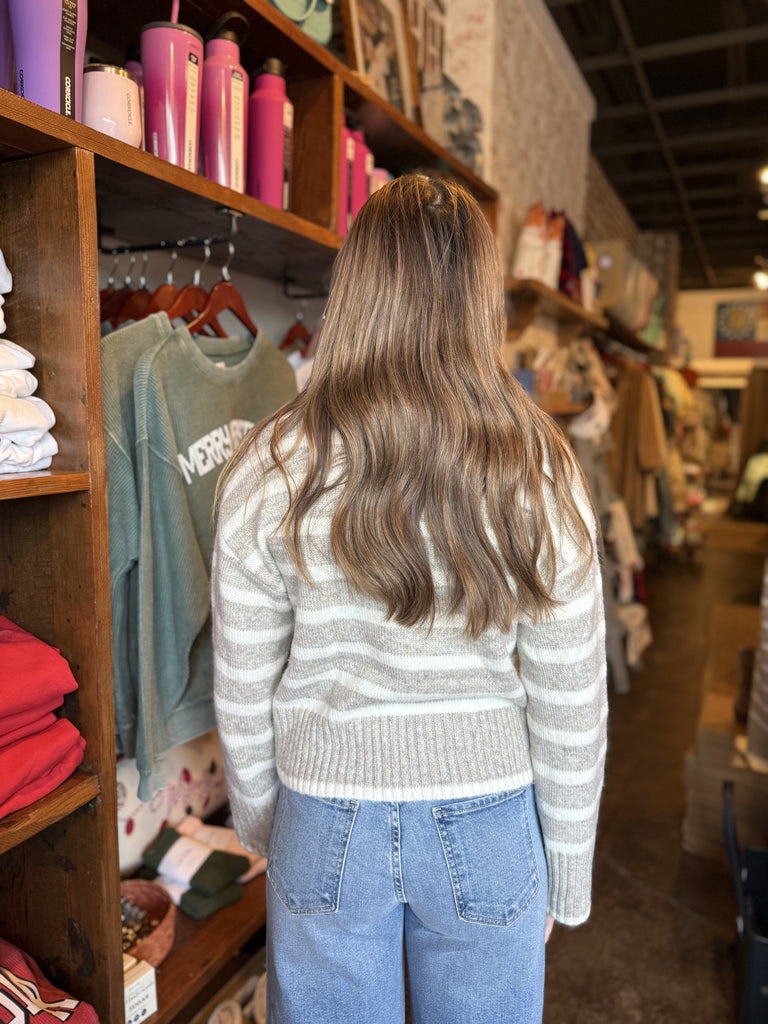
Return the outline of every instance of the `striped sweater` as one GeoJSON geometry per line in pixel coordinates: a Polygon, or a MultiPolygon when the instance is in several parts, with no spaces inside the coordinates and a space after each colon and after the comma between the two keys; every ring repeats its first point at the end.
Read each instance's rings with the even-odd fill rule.
{"type": "MultiPolygon", "coordinates": [[[[279,784],[311,796],[394,801],[457,799],[523,787],[533,782],[548,864],[549,914],[562,923],[576,925],[589,916],[593,853],[606,747],[607,697],[602,590],[597,552],[585,574],[583,558],[559,523],[553,499],[549,509],[557,540],[556,611],[547,621],[518,620],[508,634],[491,628],[474,641],[465,634],[463,617],[438,616],[431,630],[389,622],[381,603],[350,589],[332,557],[329,534],[334,491],[314,507],[304,526],[305,554],[312,582],[303,579],[288,555],[279,525],[289,499],[282,475],[273,471],[254,489],[260,468],[252,450],[228,480],[221,502],[212,570],[212,605],[214,640],[214,701],[236,831],[245,848],[266,854],[279,784]]],[[[291,474],[299,480],[307,458],[303,444],[291,459],[291,474]]],[[[446,593],[445,580],[434,570],[437,593],[446,593]]],[[[583,511],[594,532],[594,519],[584,500],[583,511]]]]}

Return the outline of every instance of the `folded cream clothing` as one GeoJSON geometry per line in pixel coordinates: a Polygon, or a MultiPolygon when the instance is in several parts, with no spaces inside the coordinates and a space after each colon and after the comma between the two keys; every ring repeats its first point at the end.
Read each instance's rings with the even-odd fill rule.
{"type": "Polygon", "coordinates": [[[58,444],[50,433],[46,432],[40,440],[32,445],[22,445],[0,435],[0,473],[31,472],[45,469],[50,466],[53,457],[58,451],[58,444]]]}
{"type": "Polygon", "coordinates": [[[12,276],[10,271],[7,266],[2,250],[0,250],[0,294],[4,294],[10,292],[12,289],[12,276]]]}
{"type": "Polygon", "coordinates": [[[0,370],[0,396],[20,398],[31,396],[37,388],[38,382],[34,375],[26,369],[14,368],[0,370]]]}
{"type": "Polygon", "coordinates": [[[44,400],[34,396],[19,398],[0,396],[0,437],[6,438],[19,445],[32,446],[39,442],[55,423],[55,416],[51,408],[44,400]]]}
{"type": "Polygon", "coordinates": [[[22,346],[15,343],[7,339],[0,339],[0,369],[12,369],[16,368],[29,369],[35,364],[35,356],[22,346]]]}

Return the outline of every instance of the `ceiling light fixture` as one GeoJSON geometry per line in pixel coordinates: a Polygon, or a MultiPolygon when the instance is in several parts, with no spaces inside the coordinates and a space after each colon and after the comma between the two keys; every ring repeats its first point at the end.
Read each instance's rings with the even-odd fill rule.
{"type": "Polygon", "coordinates": [[[768,291],[768,272],[760,270],[753,272],[752,278],[752,282],[757,289],[764,291],[768,291]]]}
{"type": "Polygon", "coordinates": [[[758,180],[760,185],[762,189],[768,188],[768,165],[761,167],[758,173],[758,180]]]}

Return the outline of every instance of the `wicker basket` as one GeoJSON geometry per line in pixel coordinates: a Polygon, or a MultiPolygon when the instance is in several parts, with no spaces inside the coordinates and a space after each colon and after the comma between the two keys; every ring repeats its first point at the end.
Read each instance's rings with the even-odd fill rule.
{"type": "Polygon", "coordinates": [[[159,922],[150,934],[128,950],[129,954],[156,967],[163,961],[172,948],[175,930],[175,907],[168,894],[160,885],[150,881],[139,879],[129,879],[120,883],[121,896],[159,922]]]}

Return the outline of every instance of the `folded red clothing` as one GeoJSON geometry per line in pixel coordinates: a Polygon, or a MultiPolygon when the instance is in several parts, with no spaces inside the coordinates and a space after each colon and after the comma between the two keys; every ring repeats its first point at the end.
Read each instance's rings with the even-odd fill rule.
{"type": "Polygon", "coordinates": [[[0,616],[0,718],[34,708],[39,712],[52,709],[60,705],[65,694],[76,689],[77,685],[68,663],[58,650],[40,640],[5,617],[0,616]]]}
{"type": "Polygon", "coordinates": [[[36,706],[14,714],[4,715],[0,715],[0,743],[5,734],[36,722],[43,716],[52,712],[61,705],[61,701],[55,702],[55,697],[46,705],[36,706]]]}
{"type": "Polygon", "coordinates": [[[54,724],[58,720],[52,711],[47,711],[42,714],[37,710],[10,717],[17,723],[11,727],[6,719],[0,719],[0,749],[12,743],[45,730],[54,724]]]}
{"type": "Polygon", "coordinates": [[[92,1005],[74,998],[54,985],[40,969],[37,963],[26,952],[0,938],[0,1020],[29,1021],[33,1019],[38,1024],[54,1024],[64,1020],[71,1024],[99,1024],[99,1019],[92,1005]],[[1,1007],[6,1007],[10,1016],[6,1016],[1,1007]]]}
{"type": "Polygon", "coordinates": [[[54,725],[45,730],[0,748],[0,817],[32,803],[51,792],[72,773],[82,760],[86,742],[73,724],[65,719],[57,719],[54,725]]]}

